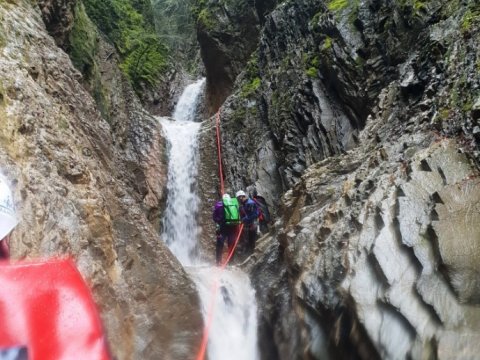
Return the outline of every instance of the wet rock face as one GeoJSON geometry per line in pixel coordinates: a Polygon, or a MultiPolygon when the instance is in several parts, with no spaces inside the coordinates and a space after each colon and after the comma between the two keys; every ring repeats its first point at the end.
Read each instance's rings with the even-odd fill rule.
{"type": "Polygon", "coordinates": [[[44,22],[48,31],[54,38],[56,42],[59,46],[64,47],[68,42],[68,36],[73,26],[74,20],[74,7],[78,0],[39,0],[38,5],[41,11],[44,22]]]}
{"type": "Polygon", "coordinates": [[[207,109],[211,114],[216,111],[230,93],[236,77],[242,70],[248,58],[257,45],[260,27],[266,15],[276,4],[276,0],[264,1],[234,0],[227,4],[216,1],[208,1],[201,4],[197,10],[197,35],[207,76],[207,109]]]}
{"type": "MultiPolygon", "coordinates": [[[[40,13],[27,0],[0,4],[0,112],[2,123],[0,134],[0,159],[2,170],[12,182],[20,220],[11,240],[13,258],[28,258],[70,255],[74,257],[81,272],[91,286],[99,307],[113,355],[119,359],[162,358],[188,359],[198,346],[202,325],[195,288],[179,264],[160,240],[158,232],[159,207],[163,198],[166,173],[161,130],[157,121],[142,110],[132,91],[112,64],[101,63],[103,74],[112,83],[106,94],[107,103],[111,104],[108,122],[101,116],[94,101],[80,82],[82,78],[67,56],[47,33],[40,13]]],[[[109,54],[108,45],[100,44],[99,54],[109,54]]]]}
{"type": "Polygon", "coordinates": [[[293,347],[296,353],[308,354],[314,358],[324,358],[318,350],[323,348],[333,358],[433,358],[448,359],[453,357],[470,358],[478,352],[476,341],[480,332],[478,302],[478,213],[475,209],[479,171],[467,156],[458,152],[458,144],[450,140],[441,140],[428,145],[428,136],[404,135],[398,140],[409,147],[398,146],[361,148],[335,159],[328,159],[309,168],[298,184],[284,196],[281,218],[270,235],[260,240],[251,271],[262,308],[261,340],[274,348],[293,347]],[[304,336],[284,342],[274,333],[288,335],[293,326],[304,336]],[[284,310],[273,306],[281,292],[293,304],[284,310]],[[281,291],[277,289],[281,280],[290,284],[281,291]],[[288,272],[275,271],[279,261],[288,272]],[[283,322],[294,310],[297,318],[283,322]]]}
{"type": "Polygon", "coordinates": [[[260,240],[255,256],[248,262],[260,305],[260,343],[265,344],[264,358],[391,358],[473,358],[478,351],[477,339],[480,331],[478,306],[478,191],[479,135],[477,108],[480,80],[478,76],[479,6],[475,1],[458,2],[368,1],[353,2],[302,0],[282,3],[264,19],[258,46],[234,85],[233,93],[222,106],[222,140],[227,188],[235,190],[254,183],[280,214],[270,234],[260,240]]]}
{"type": "MultiPolygon", "coordinates": [[[[473,148],[479,145],[474,133],[476,124],[475,105],[479,86],[473,59],[477,58],[474,42],[477,33],[472,25],[459,28],[458,24],[476,10],[474,3],[464,5],[434,1],[417,5],[407,2],[384,3],[373,1],[355,3],[311,0],[284,3],[266,16],[257,47],[237,81],[232,95],[221,108],[222,116],[227,179],[235,189],[254,184],[275,204],[280,194],[293,186],[310,165],[327,157],[344,152],[357,144],[358,131],[362,129],[381,92],[391,81],[400,80],[401,99],[407,107],[416,105],[411,115],[405,112],[403,122],[414,114],[425,113],[438,129],[453,135],[463,132],[473,148]],[[456,78],[453,71],[459,67],[464,69],[466,77],[456,78]],[[457,35],[464,39],[456,47],[451,44],[457,35]],[[425,95],[423,104],[417,101],[425,95]]],[[[210,61],[204,57],[207,68],[210,61]]]]}
{"type": "Polygon", "coordinates": [[[471,343],[480,330],[477,323],[480,312],[467,305],[478,303],[478,264],[478,246],[477,227],[472,222],[471,217],[478,218],[478,213],[469,206],[470,201],[459,195],[468,192],[474,202],[478,185],[478,171],[464,154],[458,154],[456,142],[441,141],[414,155],[409,163],[402,181],[396,175],[390,179],[395,185],[382,184],[373,191],[369,199],[375,208],[360,213],[362,220],[362,229],[357,237],[351,237],[348,247],[347,275],[341,286],[353,296],[359,314],[369,334],[398,334],[397,340],[382,335],[376,338],[370,335],[383,357],[391,358],[400,354],[419,358],[432,355],[447,359],[456,356],[468,358],[476,351],[477,344],[472,343],[467,351],[458,341],[459,337],[471,343]]]}

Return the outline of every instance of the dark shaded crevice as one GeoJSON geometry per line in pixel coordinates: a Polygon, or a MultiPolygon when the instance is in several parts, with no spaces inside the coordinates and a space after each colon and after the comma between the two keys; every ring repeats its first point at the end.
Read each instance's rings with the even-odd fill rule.
{"type": "Polygon", "coordinates": [[[357,313],[355,304],[351,296],[346,296],[340,305],[336,307],[334,313],[336,321],[333,324],[333,331],[331,331],[330,346],[332,354],[335,354],[335,359],[355,359],[370,360],[380,359],[380,356],[375,348],[366,331],[356,316],[357,313]]]}
{"type": "MultiPolygon", "coordinates": [[[[316,310],[312,308],[301,299],[299,299],[302,305],[309,314],[323,330],[326,335],[326,339],[328,343],[328,354],[332,359],[345,360],[379,360],[380,356],[362,324],[360,322],[356,315],[357,313],[354,301],[349,295],[345,294],[337,293],[339,303],[332,309],[327,309],[322,303],[318,303],[316,310]]],[[[303,355],[305,359],[315,359],[314,355],[309,352],[303,355]]]]}
{"type": "Polygon", "coordinates": [[[437,193],[439,192],[434,192],[431,196],[432,199],[435,204],[444,204],[444,203],[439,194],[437,193]]]}
{"type": "Polygon", "coordinates": [[[446,266],[443,262],[438,237],[433,227],[434,226],[429,225],[425,234],[427,238],[432,245],[432,249],[434,254],[435,260],[435,266],[438,271],[437,275],[444,281],[448,288],[457,300],[459,299],[459,296],[452,285],[450,277],[448,270],[446,266]]]}
{"type": "Polygon", "coordinates": [[[423,171],[428,172],[432,172],[432,170],[428,163],[424,158],[422,161],[421,159],[420,166],[420,170],[423,171]]]}
{"type": "Polygon", "coordinates": [[[443,326],[443,323],[437,312],[434,307],[434,306],[424,301],[423,297],[421,295],[418,291],[417,287],[414,287],[413,295],[414,293],[414,295],[422,306],[423,310],[430,315],[430,317],[437,327],[438,326],[443,326]]]}
{"type": "MultiPolygon", "coordinates": [[[[402,188],[401,187],[397,187],[396,196],[397,197],[404,197],[406,196],[402,188]]],[[[395,214],[398,215],[398,213],[395,214]]]]}
{"type": "Polygon", "coordinates": [[[391,304],[380,301],[377,301],[377,305],[381,311],[387,313],[392,317],[403,327],[412,342],[417,336],[417,332],[413,325],[409,321],[396,307],[391,304]]]}
{"type": "Polygon", "coordinates": [[[447,180],[445,175],[443,171],[440,167],[437,167],[437,170],[441,177],[443,181],[443,184],[446,185],[447,185],[447,180]]]}
{"type": "Polygon", "coordinates": [[[382,217],[381,210],[378,206],[375,209],[375,214],[374,216],[375,224],[377,231],[378,231],[382,230],[385,226],[385,224],[382,217]]]}
{"type": "Polygon", "coordinates": [[[398,218],[395,218],[392,223],[392,229],[395,235],[395,237],[400,247],[400,252],[406,255],[410,260],[411,265],[413,265],[417,274],[421,273],[423,266],[418,258],[415,253],[413,247],[409,246],[404,243],[400,228],[400,224],[398,218]]]}
{"type": "Polygon", "coordinates": [[[369,253],[367,257],[367,264],[370,265],[373,271],[377,278],[377,282],[385,289],[389,287],[390,285],[388,279],[383,271],[383,270],[377,259],[373,253],[369,253]]]}
{"type": "Polygon", "coordinates": [[[434,256],[435,260],[435,265],[438,269],[438,265],[442,263],[442,259],[441,255],[438,241],[438,237],[432,225],[429,225],[426,230],[425,235],[428,241],[431,243],[434,256]]]}
{"type": "MultiPolygon", "coordinates": [[[[259,320],[258,333],[258,338],[261,339],[261,344],[260,349],[261,359],[270,359],[275,360],[280,359],[277,346],[276,346],[274,338],[275,337],[274,333],[274,325],[270,324],[268,320],[264,318],[259,320]]],[[[271,314],[273,318],[277,318],[279,314],[271,314]]]]}

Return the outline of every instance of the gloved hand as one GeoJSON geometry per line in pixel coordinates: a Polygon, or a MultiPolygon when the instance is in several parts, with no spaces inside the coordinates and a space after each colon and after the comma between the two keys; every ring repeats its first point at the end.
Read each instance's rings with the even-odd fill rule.
{"type": "Polygon", "coordinates": [[[220,225],[218,224],[216,224],[216,227],[215,232],[217,236],[220,235],[220,225]]]}

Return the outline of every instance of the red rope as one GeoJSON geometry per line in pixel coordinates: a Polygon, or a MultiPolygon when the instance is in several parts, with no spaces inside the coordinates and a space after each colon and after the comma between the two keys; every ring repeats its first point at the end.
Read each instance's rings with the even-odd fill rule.
{"type": "Polygon", "coordinates": [[[200,350],[197,356],[196,360],[204,360],[206,350],[210,331],[212,325],[215,308],[215,301],[216,295],[218,291],[219,285],[219,273],[225,269],[228,263],[231,259],[238,244],[244,225],[245,224],[241,224],[238,231],[234,244],[230,250],[228,255],[224,262],[221,265],[216,274],[216,276],[212,291],[212,296],[207,317],[207,321],[204,330],[200,350]]]}
{"type": "Polygon", "coordinates": [[[217,147],[217,151],[219,168],[220,188],[221,192],[221,196],[223,196],[224,192],[224,188],[223,169],[222,164],[221,147],[220,126],[220,109],[216,114],[216,127],[217,147]]]}
{"type": "MultiPolygon", "coordinates": [[[[212,296],[208,312],[199,353],[196,358],[196,360],[204,360],[206,350],[210,331],[212,325],[215,308],[215,300],[219,285],[219,278],[220,272],[224,270],[231,259],[234,253],[239,241],[244,225],[241,223],[235,241],[229,252],[227,257],[218,269],[212,291],[212,296]]],[[[224,191],[224,184],[221,151],[220,124],[220,109],[216,115],[216,126],[217,148],[219,169],[220,185],[221,194],[223,197],[224,191]]]]}

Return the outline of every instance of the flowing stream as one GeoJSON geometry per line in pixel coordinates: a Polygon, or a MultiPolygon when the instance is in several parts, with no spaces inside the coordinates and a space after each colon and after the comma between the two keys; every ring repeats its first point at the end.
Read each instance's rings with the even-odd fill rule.
{"type": "MultiPolygon", "coordinates": [[[[166,212],[164,218],[164,230],[163,237],[173,253],[187,270],[196,284],[201,301],[202,313],[206,324],[212,316],[207,353],[209,360],[258,360],[257,333],[257,310],[254,291],[247,275],[237,268],[229,267],[223,271],[214,266],[203,261],[198,248],[198,225],[196,219],[199,206],[199,199],[196,192],[196,180],[198,176],[198,134],[201,124],[194,121],[200,95],[204,88],[205,78],[187,86],[178,102],[172,119],[160,118],[168,143],[169,162],[168,173],[168,194],[166,212]]],[[[213,207],[213,203],[206,206],[213,207]]]]}

